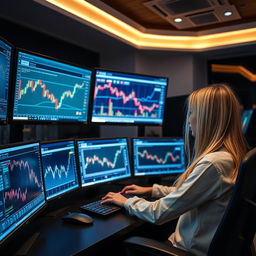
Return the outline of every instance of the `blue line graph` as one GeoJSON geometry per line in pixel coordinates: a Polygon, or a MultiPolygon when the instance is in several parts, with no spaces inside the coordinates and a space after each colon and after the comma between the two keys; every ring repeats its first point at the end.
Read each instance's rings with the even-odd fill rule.
{"type": "Polygon", "coordinates": [[[43,144],[42,147],[42,157],[43,169],[46,191],[48,196],[66,192],[66,191],[78,186],[77,172],[75,160],[75,156],[74,147],[68,147],[64,144],[43,144]]]}

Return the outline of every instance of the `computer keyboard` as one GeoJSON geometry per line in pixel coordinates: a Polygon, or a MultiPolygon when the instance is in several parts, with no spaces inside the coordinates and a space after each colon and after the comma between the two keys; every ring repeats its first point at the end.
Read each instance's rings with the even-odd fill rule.
{"type": "Polygon", "coordinates": [[[91,212],[100,215],[105,216],[111,214],[120,210],[122,208],[116,205],[107,203],[101,204],[102,200],[98,200],[84,205],[82,206],[80,206],[80,208],[83,212],[83,210],[87,212],[91,212]]]}
{"type": "MultiPolygon", "coordinates": [[[[90,213],[94,213],[98,215],[105,216],[106,216],[121,210],[121,207],[111,203],[107,203],[101,204],[102,200],[98,200],[87,204],[80,206],[80,210],[83,211],[90,213]]],[[[129,198],[134,196],[135,195],[129,194],[122,194],[127,198],[129,198]]]]}

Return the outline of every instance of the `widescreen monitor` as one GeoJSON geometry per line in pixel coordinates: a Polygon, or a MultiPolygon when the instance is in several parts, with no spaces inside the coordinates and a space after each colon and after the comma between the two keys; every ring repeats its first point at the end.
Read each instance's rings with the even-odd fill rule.
{"type": "Polygon", "coordinates": [[[0,244],[9,236],[25,223],[45,205],[45,197],[42,177],[42,173],[39,143],[32,143],[5,147],[0,149],[0,225],[0,244]]]}
{"type": "Polygon", "coordinates": [[[88,116],[88,105],[90,90],[92,71],[88,69],[69,64],[29,52],[18,51],[17,56],[16,78],[15,85],[14,105],[13,112],[13,120],[20,121],[63,122],[87,122],[88,116]]]}
{"type": "Polygon", "coordinates": [[[185,168],[184,140],[181,138],[136,138],[132,139],[133,155],[134,176],[150,175],[154,175],[175,174],[184,172],[185,168]]]}
{"type": "Polygon", "coordinates": [[[168,84],[168,79],[163,77],[159,77],[144,75],[111,71],[97,69],[95,72],[95,77],[93,99],[93,105],[91,121],[93,122],[106,123],[140,124],[154,124],[159,125],[163,122],[165,102],[168,84]]]}
{"type": "Polygon", "coordinates": [[[65,141],[45,142],[41,143],[41,148],[42,162],[44,182],[45,184],[46,198],[47,200],[60,197],[60,196],[72,191],[79,187],[77,168],[76,163],[75,144],[73,140],[67,140],[65,141]]]}
{"type": "Polygon", "coordinates": [[[4,40],[0,38],[0,122],[4,124],[7,120],[8,106],[8,97],[9,91],[10,75],[11,63],[12,53],[13,47],[8,43],[4,40]]]}
{"type": "Polygon", "coordinates": [[[81,180],[82,187],[87,186],[93,185],[105,182],[108,182],[120,179],[127,178],[131,176],[129,156],[127,138],[116,138],[114,139],[94,139],[78,140],[77,142],[78,156],[80,168],[81,180]]]}
{"type": "Polygon", "coordinates": [[[248,129],[252,116],[253,112],[253,109],[246,109],[245,111],[244,109],[241,119],[242,125],[242,129],[243,133],[246,133],[248,129]]]}

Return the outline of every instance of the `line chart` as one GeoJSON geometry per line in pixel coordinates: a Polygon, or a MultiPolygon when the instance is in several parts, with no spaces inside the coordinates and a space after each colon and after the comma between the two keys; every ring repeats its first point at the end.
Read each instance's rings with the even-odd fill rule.
{"type": "Polygon", "coordinates": [[[42,154],[42,158],[44,174],[44,178],[46,187],[46,190],[49,191],[53,189],[58,187],[60,190],[61,186],[66,185],[72,183],[72,184],[77,182],[75,158],[74,151],[70,149],[64,149],[66,150],[55,151],[54,153],[48,154],[42,154]]]}
{"type": "Polygon", "coordinates": [[[28,161],[20,160],[13,160],[8,163],[9,167],[10,165],[10,170],[13,171],[17,166],[20,170],[25,169],[29,170],[28,171],[28,174],[29,180],[33,182],[39,189],[41,186],[41,185],[39,181],[37,176],[34,171],[30,166],[28,161]]]}
{"type": "Polygon", "coordinates": [[[123,151],[123,147],[119,146],[115,146],[111,147],[103,147],[99,150],[100,149],[94,149],[84,150],[83,152],[85,161],[84,166],[84,170],[86,170],[86,174],[90,174],[103,171],[110,171],[114,169],[123,168],[124,168],[125,165],[123,157],[124,152],[123,151]]]}
{"type": "Polygon", "coordinates": [[[17,188],[19,189],[12,189],[9,191],[5,191],[4,194],[4,201],[8,201],[9,199],[9,201],[16,200],[16,201],[21,200],[23,202],[25,202],[27,199],[27,195],[28,191],[26,187],[25,192],[24,190],[23,192],[21,188],[17,188]]]}
{"type": "Polygon", "coordinates": [[[139,147],[137,152],[138,156],[139,165],[141,166],[146,165],[165,165],[180,164],[182,160],[181,157],[181,152],[180,148],[169,146],[156,146],[156,145],[153,147],[139,147]]]}
{"type": "Polygon", "coordinates": [[[164,158],[161,157],[155,154],[151,154],[147,151],[149,150],[143,150],[143,152],[138,152],[139,157],[142,157],[140,158],[150,160],[152,161],[158,163],[156,164],[161,164],[163,165],[168,163],[168,161],[172,163],[175,163],[179,161],[180,160],[180,156],[178,155],[174,156],[172,152],[166,152],[164,158]]]}

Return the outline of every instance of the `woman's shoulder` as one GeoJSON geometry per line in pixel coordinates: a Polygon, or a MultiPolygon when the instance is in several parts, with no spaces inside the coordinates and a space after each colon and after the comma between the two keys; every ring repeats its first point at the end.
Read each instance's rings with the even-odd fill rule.
{"type": "Polygon", "coordinates": [[[206,155],[200,160],[198,164],[201,163],[206,162],[210,163],[216,167],[216,168],[220,170],[228,168],[232,168],[234,164],[234,162],[232,156],[229,152],[225,151],[215,151],[217,152],[213,152],[206,155]]]}

